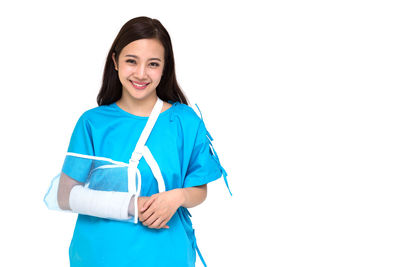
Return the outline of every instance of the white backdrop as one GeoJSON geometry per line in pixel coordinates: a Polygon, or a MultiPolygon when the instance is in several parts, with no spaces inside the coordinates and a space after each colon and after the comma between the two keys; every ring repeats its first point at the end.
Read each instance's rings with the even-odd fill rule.
{"type": "Polygon", "coordinates": [[[0,196],[2,214],[0,236],[3,251],[0,266],[68,266],[68,249],[74,227],[75,215],[47,211],[42,200],[52,177],[60,170],[73,128],[82,111],[95,107],[106,55],[121,26],[131,18],[143,15],[159,19],[170,33],[174,47],[178,80],[192,104],[197,103],[201,109],[207,126],[215,140],[215,147],[227,172],[233,196],[229,195],[221,179],[209,185],[207,202],[191,210],[200,249],[210,267],[219,266],[400,266],[400,236],[399,191],[400,127],[399,123],[400,11],[395,1],[239,1],[88,1],[16,1],[0,4],[1,52],[1,119],[3,127],[0,133],[2,181],[0,196]]]}

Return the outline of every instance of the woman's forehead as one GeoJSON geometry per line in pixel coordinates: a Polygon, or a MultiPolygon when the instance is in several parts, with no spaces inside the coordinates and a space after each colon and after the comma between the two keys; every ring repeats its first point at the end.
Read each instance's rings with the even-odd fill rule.
{"type": "Polygon", "coordinates": [[[148,59],[149,58],[164,58],[164,48],[160,41],[156,39],[140,39],[130,43],[123,48],[121,52],[122,57],[123,56],[134,56],[138,58],[148,59]]]}

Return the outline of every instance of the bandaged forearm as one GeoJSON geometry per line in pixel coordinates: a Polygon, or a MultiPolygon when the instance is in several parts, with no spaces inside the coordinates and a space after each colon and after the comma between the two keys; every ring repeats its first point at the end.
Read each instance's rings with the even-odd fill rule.
{"type": "Polygon", "coordinates": [[[70,207],[72,211],[78,213],[97,217],[113,219],[120,220],[125,220],[130,219],[129,212],[129,205],[133,194],[126,192],[105,191],[101,191],[95,190],[85,187],[81,185],[75,185],[71,190],[69,200],[70,207]]]}

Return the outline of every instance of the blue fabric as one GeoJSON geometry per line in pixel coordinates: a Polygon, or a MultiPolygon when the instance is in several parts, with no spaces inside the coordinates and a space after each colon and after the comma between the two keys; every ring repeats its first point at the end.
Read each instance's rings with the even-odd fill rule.
{"type": "MultiPolygon", "coordinates": [[[[109,220],[79,214],[70,247],[70,263],[72,267],[83,266],[131,266],[149,267],[170,266],[195,266],[196,252],[197,247],[189,211],[181,206],[168,223],[170,229],[149,229],[140,223],[136,224],[121,221],[109,220]]],[[[203,185],[222,177],[223,169],[211,148],[207,130],[203,122],[192,109],[186,105],[178,103],[173,103],[172,107],[161,113],[154,127],[146,144],[152,153],[160,168],[165,182],[166,190],[203,185]]],[[[116,103],[100,106],[87,111],[79,118],[71,137],[68,152],[104,157],[123,162],[128,163],[136,144],[148,118],[133,115],[119,108],[116,103]]],[[[62,170],[67,175],[81,182],[85,182],[88,175],[93,168],[93,161],[87,160],[85,164],[74,162],[74,157],[66,157],[62,170]]],[[[147,163],[142,157],[138,166],[142,175],[142,185],[141,196],[150,196],[158,192],[157,183],[147,163]]]]}

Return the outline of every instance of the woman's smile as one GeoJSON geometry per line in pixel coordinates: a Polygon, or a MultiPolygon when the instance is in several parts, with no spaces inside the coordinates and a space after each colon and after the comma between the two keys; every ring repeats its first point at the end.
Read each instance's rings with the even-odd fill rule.
{"type": "Polygon", "coordinates": [[[130,81],[134,88],[140,90],[142,90],[146,88],[150,83],[137,82],[131,81],[130,81]]]}

